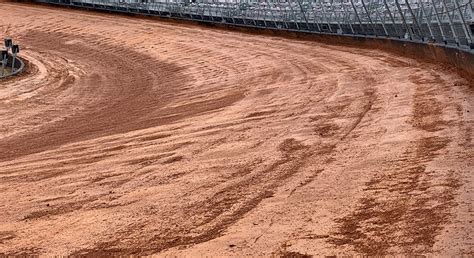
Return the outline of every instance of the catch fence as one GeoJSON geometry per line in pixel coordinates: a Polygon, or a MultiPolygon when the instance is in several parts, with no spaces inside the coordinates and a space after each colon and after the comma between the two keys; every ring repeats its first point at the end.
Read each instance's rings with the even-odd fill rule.
{"type": "Polygon", "coordinates": [[[135,13],[207,22],[283,30],[376,37],[383,37],[422,42],[430,42],[450,45],[465,49],[474,49],[473,38],[474,31],[473,0],[36,0],[40,2],[129,13],[135,13]]]}

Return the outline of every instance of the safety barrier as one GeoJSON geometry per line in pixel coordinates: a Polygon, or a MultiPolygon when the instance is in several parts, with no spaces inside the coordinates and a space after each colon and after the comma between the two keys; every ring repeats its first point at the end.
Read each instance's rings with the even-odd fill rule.
{"type": "Polygon", "coordinates": [[[474,84],[474,48],[473,39],[474,31],[473,0],[404,0],[404,4],[396,0],[309,0],[248,0],[97,0],[32,0],[37,2],[102,11],[118,12],[126,14],[152,16],[190,21],[221,28],[230,28],[247,32],[310,40],[332,44],[383,50],[433,63],[443,63],[456,67],[458,73],[474,84]]]}
{"type": "Polygon", "coordinates": [[[41,2],[119,12],[132,13],[198,21],[233,25],[315,33],[389,38],[428,43],[436,43],[453,46],[465,49],[474,49],[473,37],[474,31],[473,0],[468,0],[35,0],[41,2]]]}

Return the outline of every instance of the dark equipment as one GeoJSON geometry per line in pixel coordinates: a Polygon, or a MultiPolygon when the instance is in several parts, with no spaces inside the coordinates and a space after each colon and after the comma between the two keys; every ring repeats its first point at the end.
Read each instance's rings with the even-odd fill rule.
{"type": "Polygon", "coordinates": [[[13,45],[12,48],[12,53],[14,54],[18,54],[20,51],[19,45],[13,45]]]}
{"type": "Polygon", "coordinates": [[[12,39],[8,38],[5,38],[4,40],[5,46],[7,49],[7,50],[12,47],[13,44],[12,39]]]}
{"type": "Polygon", "coordinates": [[[13,57],[12,62],[12,72],[15,72],[15,68],[16,56],[19,52],[20,50],[18,45],[13,45],[12,48],[13,57]]]}
{"type": "Polygon", "coordinates": [[[1,60],[0,58],[1,66],[1,73],[0,75],[3,76],[5,75],[5,66],[7,65],[8,57],[8,50],[2,50],[1,53],[1,60]]]}
{"type": "Polygon", "coordinates": [[[8,51],[6,50],[2,50],[1,53],[1,61],[3,61],[7,59],[8,55],[8,51]]]}

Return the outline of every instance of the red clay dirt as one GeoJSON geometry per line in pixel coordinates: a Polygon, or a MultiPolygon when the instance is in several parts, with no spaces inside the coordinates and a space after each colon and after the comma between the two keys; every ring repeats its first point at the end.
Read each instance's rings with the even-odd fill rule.
{"type": "Polygon", "coordinates": [[[63,255],[127,255],[230,256],[384,254],[473,255],[473,158],[474,94],[472,85],[449,69],[380,51],[255,35],[114,15],[14,3],[0,3],[0,37],[10,36],[23,47],[21,56],[28,61],[27,74],[0,83],[0,255],[36,254],[63,255]]]}

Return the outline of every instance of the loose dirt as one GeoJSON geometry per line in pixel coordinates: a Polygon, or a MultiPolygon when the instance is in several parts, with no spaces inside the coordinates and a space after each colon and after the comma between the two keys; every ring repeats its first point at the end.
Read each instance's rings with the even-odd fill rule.
{"type": "Polygon", "coordinates": [[[0,37],[10,36],[23,47],[21,55],[28,63],[27,72],[18,78],[0,82],[0,254],[97,255],[155,254],[196,256],[200,255],[221,256],[383,254],[472,255],[474,251],[473,228],[473,158],[474,98],[473,86],[451,70],[376,50],[360,49],[226,31],[145,19],[23,4],[2,2],[0,6],[0,37]]]}

